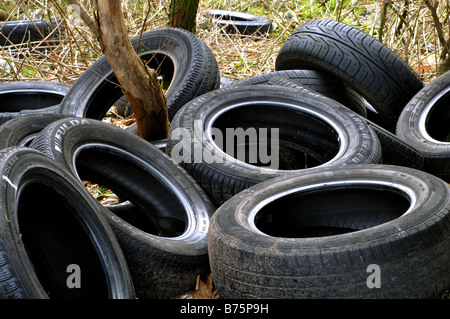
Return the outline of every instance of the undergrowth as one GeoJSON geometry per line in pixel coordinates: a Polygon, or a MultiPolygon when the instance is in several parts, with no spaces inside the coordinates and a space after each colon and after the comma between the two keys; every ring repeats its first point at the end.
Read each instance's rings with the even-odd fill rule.
{"type": "MultiPolygon", "coordinates": [[[[197,35],[208,44],[215,54],[223,76],[236,80],[241,80],[258,74],[273,71],[276,56],[282,45],[294,30],[307,20],[319,18],[337,20],[351,25],[379,39],[398,54],[402,58],[427,82],[436,77],[442,46],[438,40],[430,10],[424,5],[424,1],[387,1],[390,5],[386,9],[386,15],[383,16],[383,5],[386,1],[378,0],[370,1],[342,0],[322,1],[301,1],[285,0],[281,1],[219,0],[201,0],[197,18],[197,35]],[[219,9],[245,12],[260,15],[268,18],[273,22],[274,32],[267,36],[243,36],[226,34],[213,24],[206,12],[210,9],[219,9]]],[[[72,83],[94,62],[102,55],[98,42],[92,31],[80,17],[80,11],[73,1],[41,0],[1,1],[0,6],[0,18],[9,21],[24,19],[59,18],[66,31],[66,37],[57,45],[43,48],[42,43],[29,43],[22,45],[7,45],[0,48],[0,81],[42,80],[72,83]]],[[[141,32],[168,26],[168,17],[169,0],[123,0],[123,10],[130,37],[141,32]]],[[[442,1],[437,11],[444,31],[449,29],[447,1],[442,1]]],[[[95,0],[77,0],[92,18],[95,0]]]]}

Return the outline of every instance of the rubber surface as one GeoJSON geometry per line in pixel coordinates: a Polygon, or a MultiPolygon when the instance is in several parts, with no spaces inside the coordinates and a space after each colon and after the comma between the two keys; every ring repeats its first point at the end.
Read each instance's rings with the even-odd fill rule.
{"type": "Polygon", "coordinates": [[[450,116],[449,106],[450,100],[450,73],[448,72],[435,79],[414,96],[405,108],[400,117],[397,125],[396,134],[399,139],[417,149],[424,156],[424,170],[450,182],[450,128],[449,130],[450,116]]]}
{"type": "Polygon", "coordinates": [[[427,173],[405,167],[381,165],[354,165],[323,168],[277,178],[254,186],[236,195],[217,210],[212,219],[208,238],[210,262],[215,285],[221,297],[235,299],[278,298],[282,299],[367,298],[386,299],[403,298],[436,298],[449,287],[450,235],[450,188],[445,182],[427,173]]]}
{"type": "Polygon", "coordinates": [[[116,238],[102,212],[103,208],[80,184],[73,176],[54,161],[38,151],[29,148],[11,147],[0,152],[0,172],[5,182],[0,189],[0,207],[4,215],[0,222],[0,298],[17,299],[135,299],[135,293],[129,270],[125,258],[116,238]]]}
{"type": "MultiPolygon", "coordinates": [[[[134,48],[138,50],[138,55],[151,68],[157,70],[162,77],[162,87],[166,90],[167,106],[169,113],[169,120],[171,120],[177,111],[186,103],[198,96],[220,87],[220,75],[217,63],[212,52],[203,41],[193,34],[185,30],[172,28],[147,31],[141,36],[136,36],[130,39],[134,48]]],[[[87,69],[75,82],[72,89],[63,100],[61,104],[60,112],[64,114],[101,120],[109,109],[123,94],[110,66],[105,56],[102,56],[87,69]]]]}
{"type": "Polygon", "coordinates": [[[394,133],[398,118],[403,109],[410,100],[419,90],[423,88],[423,84],[419,77],[398,55],[383,44],[364,32],[343,23],[322,19],[308,21],[300,26],[286,41],[279,52],[276,61],[276,70],[299,69],[312,69],[324,71],[342,80],[355,90],[373,106],[386,123],[386,128],[394,133]]]}
{"type": "Polygon", "coordinates": [[[137,136],[122,129],[98,120],[71,117],[51,123],[34,140],[30,147],[37,149],[56,161],[78,178],[80,183],[84,180],[101,185],[114,192],[123,202],[128,201],[133,205],[122,212],[118,210],[103,212],[114,231],[125,254],[133,280],[138,298],[168,298],[194,289],[196,277],[209,271],[209,265],[207,255],[207,231],[210,217],[216,209],[204,192],[186,171],[154,145],[137,136]]]}
{"type": "Polygon", "coordinates": [[[217,206],[245,188],[271,178],[318,166],[330,166],[340,164],[367,163],[379,163],[381,159],[381,147],[374,132],[361,117],[341,104],[311,91],[303,92],[290,88],[277,87],[268,85],[253,85],[251,86],[231,86],[208,93],[186,104],[177,114],[171,123],[169,135],[167,139],[166,153],[183,166],[198,182],[217,206]]]}

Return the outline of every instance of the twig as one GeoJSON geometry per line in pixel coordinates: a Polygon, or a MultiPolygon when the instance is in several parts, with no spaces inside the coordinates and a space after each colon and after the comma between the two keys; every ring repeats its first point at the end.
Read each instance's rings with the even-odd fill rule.
{"type": "Polygon", "coordinates": [[[434,5],[428,0],[424,0],[424,1],[426,5],[429,9],[432,16],[434,22],[434,26],[437,32],[438,38],[440,43],[443,48],[441,52],[440,57],[441,61],[442,61],[446,60],[450,45],[450,38],[448,42],[445,38],[445,37],[442,25],[439,18],[437,14],[438,2],[437,0],[434,5]]]}

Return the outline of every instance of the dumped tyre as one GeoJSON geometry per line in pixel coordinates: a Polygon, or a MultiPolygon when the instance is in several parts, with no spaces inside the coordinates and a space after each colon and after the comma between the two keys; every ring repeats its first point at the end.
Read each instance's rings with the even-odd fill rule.
{"type": "Polygon", "coordinates": [[[426,298],[435,297],[448,288],[450,250],[450,189],[446,183],[432,175],[416,170],[397,166],[377,165],[352,165],[311,170],[274,179],[254,186],[236,195],[217,210],[212,219],[208,238],[210,262],[215,284],[222,298],[426,298]]]}
{"type": "Polygon", "coordinates": [[[415,72],[394,52],[366,33],[343,23],[320,19],[306,22],[295,31],[283,45],[276,58],[276,70],[299,69],[315,69],[323,71],[342,80],[356,91],[371,104],[386,124],[385,128],[394,133],[398,118],[404,107],[417,92],[423,88],[423,83],[415,72]]]}
{"type": "Polygon", "coordinates": [[[0,150],[3,149],[14,146],[29,146],[37,135],[47,126],[55,121],[69,116],[56,113],[43,114],[39,113],[37,114],[30,114],[16,117],[6,122],[0,126],[0,150]]]}
{"type": "Polygon", "coordinates": [[[240,12],[223,10],[208,10],[207,15],[212,17],[212,22],[222,28],[226,32],[232,34],[255,35],[259,36],[263,35],[267,35],[273,32],[273,28],[272,21],[266,18],[257,15],[240,12]]]}
{"type": "Polygon", "coordinates": [[[128,200],[133,206],[129,214],[117,214],[105,209],[103,213],[110,223],[124,252],[132,275],[137,297],[144,298],[171,297],[194,289],[196,276],[209,271],[207,252],[207,231],[209,220],[215,209],[208,198],[193,179],[178,165],[152,144],[137,136],[117,127],[97,120],[81,118],[68,118],[54,122],[45,128],[34,140],[31,146],[48,155],[66,168],[81,180],[87,180],[110,189],[124,202],[128,200]]]}
{"type": "MultiPolygon", "coordinates": [[[[403,166],[418,169],[423,169],[424,163],[424,158],[420,152],[401,140],[394,134],[368,119],[364,119],[369,126],[370,126],[377,136],[380,142],[382,154],[382,162],[380,163],[386,164],[403,166]]],[[[290,87],[297,90],[313,90],[309,87],[307,87],[292,80],[279,76],[275,76],[267,83],[271,85],[276,85],[286,87],[290,87]]]]}
{"type": "Polygon", "coordinates": [[[73,176],[59,165],[38,151],[27,148],[14,147],[0,151],[0,170],[3,180],[0,190],[0,207],[3,216],[0,220],[0,297],[10,299],[70,299],[74,298],[93,299],[107,298],[112,299],[131,299],[135,298],[131,277],[123,254],[114,234],[103,215],[98,212],[105,209],[85,190],[73,176]]]}
{"type": "Polygon", "coordinates": [[[266,85],[253,85],[255,86],[230,87],[211,92],[186,104],[173,119],[167,141],[166,153],[183,166],[199,183],[216,205],[220,205],[235,194],[252,185],[274,177],[288,174],[313,167],[360,163],[378,163],[382,160],[379,142],[375,134],[361,117],[340,104],[313,92],[299,92],[293,89],[266,85]]]}
{"type": "MultiPolygon", "coordinates": [[[[274,81],[274,78],[284,78],[309,88],[314,91],[339,102],[363,117],[367,117],[367,112],[364,99],[351,88],[336,78],[331,77],[325,73],[311,70],[287,70],[285,71],[278,71],[261,74],[238,82],[237,85],[246,85],[269,84],[270,81],[274,81]]],[[[289,86],[285,82],[283,86],[289,86]]]]}
{"type": "MultiPolygon", "coordinates": [[[[220,76],[217,61],[209,48],[203,41],[193,34],[185,30],[173,28],[150,30],[130,40],[134,48],[138,50],[139,57],[151,68],[156,70],[159,74],[162,88],[166,90],[167,106],[169,113],[169,120],[187,102],[196,97],[219,87],[220,83],[220,76]]],[[[102,56],[81,75],[74,84],[72,89],[62,101],[60,112],[64,114],[101,120],[109,109],[123,94],[121,89],[105,56],[102,56]]]]}
{"type": "Polygon", "coordinates": [[[450,72],[446,72],[431,82],[415,95],[407,105],[400,116],[397,127],[396,135],[406,143],[417,149],[424,157],[424,170],[450,182],[450,131],[449,127],[450,119],[450,112],[448,107],[450,100],[450,72]]]}
{"type": "Polygon", "coordinates": [[[2,101],[0,109],[0,125],[11,119],[23,115],[37,113],[55,113],[59,112],[59,105],[69,91],[72,87],[72,85],[64,83],[45,81],[15,81],[11,82],[4,82],[0,83],[0,98],[2,101]]]}
{"type": "Polygon", "coordinates": [[[61,19],[55,19],[47,20],[43,19],[37,19],[33,20],[24,20],[1,22],[0,25],[0,45],[3,46],[15,45],[24,43],[43,41],[44,46],[58,44],[65,35],[65,31],[61,19]]]}

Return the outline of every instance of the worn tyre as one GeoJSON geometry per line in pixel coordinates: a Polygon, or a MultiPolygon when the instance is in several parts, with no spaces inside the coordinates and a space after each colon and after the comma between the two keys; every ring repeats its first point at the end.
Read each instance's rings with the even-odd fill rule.
{"type": "Polygon", "coordinates": [[[424,170],[450,182],[450,131],[448,123],[450,123],[450,112],[448,107],[450,100],[450,72],[447,72],[435,79],[414,96],[405,108],[400,117],[398,122],[396,134],[401,140],[415,148],[424,156],[424,170]]]}
{"type": "Polygon", "coordinates": [[[339,102],[361,116],[367,117],[367,111],[364,99],[351,88],[336,78],[331,77],[325,73],[319,71],[307,70],[288,70],[284,71],[278,71],[257,75],[238,82],[238,85],[274,84],[278,84],[282,86],[291,87],[295,87],[294,83],[306,87],[316,92],[339,102]],[[290,84],[289,81],[295,82],[290,84]]]}
{"type": "Polygon", "coordinates": [[[91,299],[135,299],[134,289],[126,261],[114,234],[101,211],[105,210],[79,183],[72,175],[51,159],[39,152],[28,148],[14,147],[0,151],[0,174],[4,177],[0,189],[0,206],[3,216],[0,220],[0,299],[70,299],[74,298],[91,299]],[[76,270],[79,276],[78,281],[70,277],[76,270]],[[70,265],[78,267],[72,269],[70,265]]]}
{"type": "Polygon", "coordinates": [[[3,46],[15,45],[32,42],[43,41],[43,45],[53,45],[59,43],[65,35],[65,31],[61,19],[55,19],[47,20],[43,19],[37,19],[33,20],[24,20],[1,22],[0,25],[0,45],[3,46]]]}
{"type": "Polygon", "coordinates": [[[221,297],[226,298],[384,298],[432,298],[449,288],[450,234],[450,188],[445,182],[427,173],[405,167],[381,165],[354,165],[350,166],[329,167],[281,177],[254,186],[236,195],[217,210],[212,219],[208,238],[210,262],[215,285],[221,297]]]}
{"type": "MultiPolygon", "coordinates": [[[[369,126],[370,126],[377,136],[380,142],[382,154],[382,163],[385,164],[405,166],[417,169],[422,169],[424,165],[424,158],[420,152],[413,147],[402,141],[394,134],[368,119],[363,118],[369,126]]],[[[267,84],[293,88],[299,90],[312,90],[311,88],[298,83],[290,79],[278,76],[274,76],[267,84]]]]}
{"type": "Polygon", "coordinates": [[[45,128],[34,140],[31,146],[46,154],[69,170],[81,180],[87,180],[110,189],[123,201],[129,201],[134,207],[131,214],[116,214],[109,210],[102,211],[113,228],[126,257],[132,276],[138,298],[170,297],[194,289],[196,277],[209,271],[207,252],[207,231],[209,220],[215,209],[211,202],[193,179],[178,165],[155,146],[136,135],[114,126],[97,120],[71,117],[54,122],[45,128]]]}
{"type": "Polygon", "coordinates": [[[378,163],[381,159],[381,151],[378,138],[362,118],[342,105],[311,91],[303,92],[290,88],[260,85],[221,88],[193,100],[180,110],[172,121],[166,147],[166,153],[183,165],[186,169],[200,184],[214,202],[219,205],[240,191],[252,185],[277,176],[291,174],[296,171],[324,165],[328,166],[340,164],[367,163],[378,163]]]}
{"type": "MultiPolygon", "coordinates": [[[[185,30],[174,28],[147,31],[140,36],[135,36],[130,40],[134,48],[138,47],[138,55],[151,68],[156,70],[159,74],[162,87],[166,90],[167,106],[169,113],[169,121],[173,117],[180,107],[194,98],[219,87],[220,83],[220,76],[217,62],[212,52],[206,44],[195,35],[185,30]]],[[[99,120],[103,118],[107,111],[123,94],[121,89],[105,56],[102,56],[84,72],[74,84],[72,89],[61,103],[61,113],[81,117],[93,118],[99,120]]]]}
{"type": "Polygon", "coordinates": [[[0,149],[3,149],[14,146],[29,146],[35,137],[48,125],[54,121],[67,117],[69,116],[56,113],[45,113],[43,114],[40,113],[36,114],[29,114],[13,118],[0,126],[0,149]]]}
{"type": "Polygon", "coordinates": [[[225,31],[225,32],[233,34],[254,35],[260,36],[261,35],[267,35],[272,33],[273,29],[272,21],[264,17],[252,14],[240,12],[224,10],[208,10],[207,15],[211,17],[212,23],[217,25],[225,31]]]}
{"type": "Polygon", "coordinates": [[[314,69],[323,71],[342,80],[356,91],[371,104],[386,124],[385,128],[394,133],[398,118],[403,109],[413,96],[423,87],[423,83],[415,72],[394,52],[366,33],[343,23],[320,19],[308,21],[297,29],[288,39],[280,50],[276,60],[276,70],[299,69],[314,69]]]}
{"type": "Polygon", "coordinates": [[[59,105],[66,95],[71,90],[72,85],[64,83],[45,81],[15,81],[0,83],[0,97],[1,101],[0,112],[0,125],[11,119],[23,115],[37,113],[55,113],[59,112],[59,105]]]}

